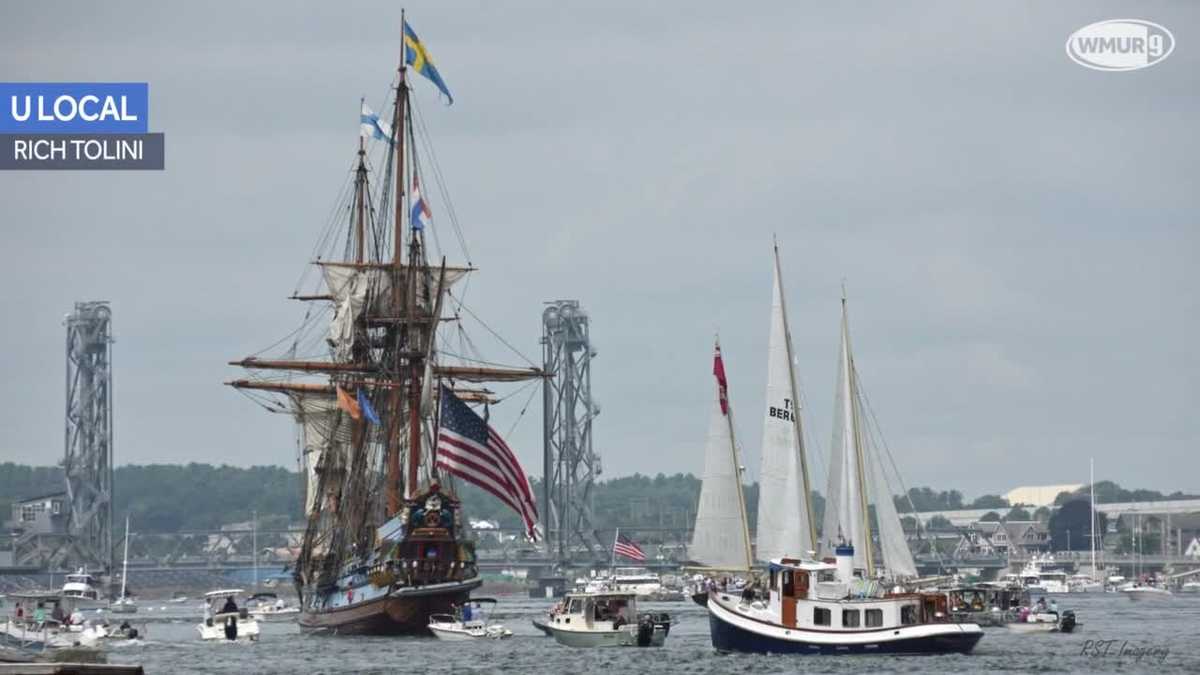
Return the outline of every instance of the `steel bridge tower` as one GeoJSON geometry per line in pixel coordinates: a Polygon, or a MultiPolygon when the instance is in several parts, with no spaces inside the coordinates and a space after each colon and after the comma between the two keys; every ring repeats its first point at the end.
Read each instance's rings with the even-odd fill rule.
{"type": "Polygon", "coordinates": [[[601,473],[600,459],[593,449],[592,422],[599,413],[599,407],[591,398],[591,361],[598,354],[589,341],[589,317],[576,300],[549,301],[543,313],[543,351],[545,372],[543,409],[544,417],[544,450],[543,519],[548,555],[560,563],[572,560],[572,548],[580,544],[596,559],[608,552],[595,534],[592,510],[592,493],[594,481],[601,473]]]}
{"type": "Polygon", "coordinates": [[[74,312],[66,318],[66,413],[64,466],[70,510],[68,527],[69,543],[63,558],[57,562],[71,567],[85,565],[105,572],[112,569],[112,521],[113,467],[111,311],[107,302],[76,302],[74,312]]]}

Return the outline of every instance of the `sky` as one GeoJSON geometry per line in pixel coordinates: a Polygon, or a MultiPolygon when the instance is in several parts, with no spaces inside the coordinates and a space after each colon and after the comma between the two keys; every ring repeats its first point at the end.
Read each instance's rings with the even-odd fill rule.
{"type": "MultiPolygon", "coordinates": [[[[446,107],[427,80],[412,85],[476,267],[469,305],[512,345],[537,362],[544,300],[578,298],[592,318],[594,397],[603,409],[594,429],[604,477],[700,471],[712,394],[711,343],[719,330],[750,478],[757,475],[771,296],[771,240],[779,240],[798,369],[820,488],[831,431],[842,283],[846,284],[857,368],[905,484],[959,489],[970,497],[1032,484],[1085,483],[1091,457],[1099,479],[1169,491],[1200,491],[1198,228],[1200,7],[1189,3],[1019,2],[724,3],[412,2],[406,12],[456,98],[446,107]],[[1179,42],[1172,56],[1151,68],[1121,74],[1090,71],[1069,60],[1063,47],[1071,32],[1095,21],[1133,16],[1165,25],[1179,42]]],[[[149,81],[150,129],[166,135],[166,170],[159,172],[3,172],[0,176],[0,284],[0,460],[52,465],[63,457],[64,318],[77,300],[111,300],[113,310],[116,463],[194,462],[296,465],[295,434],[288,418],[268,414],[222,382],[241,375],[225,362],[260,351],[297,327],[305,309],[287,298],[304,270],[355,157],[360,96],[381,110],[399,53],[400,5],[389,3],[38,3],[6,3],[0,11],[0,81],[149,81]]],[[[540,395],[522,417],[523,395],[496,407],[492,416],[531,473],[541,473],[540,395]]],[[[434,227],[451,241],[445,202],[431,193],[434,227]]],[[[497,361],[521,359],[492,343],[497,361]]]]}

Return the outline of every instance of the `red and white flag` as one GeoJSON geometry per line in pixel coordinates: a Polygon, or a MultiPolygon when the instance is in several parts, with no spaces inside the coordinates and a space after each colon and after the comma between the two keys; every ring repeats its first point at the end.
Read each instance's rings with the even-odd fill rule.
{"type": "Polygon", "coordinates": [[[727,383],[719,342],[716,342],[715,347],[713,374],[717,381],[720,406],[723,415],[728,415],[728,406],[727,383]]]}
{"type": "Polygon", "coordinates": [[[618,529],[614,542],[613,553],[619,555],[632,559],[639,562],[645,562],[647,557],[643,550],[637,544],[627,537],[620,534],[618,529]]]}

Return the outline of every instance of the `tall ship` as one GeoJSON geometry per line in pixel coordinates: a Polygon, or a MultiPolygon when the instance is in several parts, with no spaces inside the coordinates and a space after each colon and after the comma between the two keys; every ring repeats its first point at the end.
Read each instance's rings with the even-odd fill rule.
{"type": "Polygon", "coordinates": [[[270,411],[294,416],[299,429],[306,529],[292,575],[300,600],[302,630],[341,634],[396,635],[427,633],[430,614],[452,614],[482,582],[454,479],[466,480],[494,495],[522,516],[529,537],[536,537],[537,512],[526,474],[501,437],[487,423],[487,406],[499,402],[488,384],[540,380],[544,374],[535,367],[507,367],[479,357],[462,323],[479,316],[464,304],[465,291],[455,293],[475,267],[447,265],[440,242],[457,240],[469,262],[465,241],[447,199],[447,211],[455,236],[437,236],[422,179],[424,166],[446,194],[432,146],[415,116],[409,77],[414,72],[431,81],[450,102],[450,92],[412,28],[404,19],[400,64],[392,88],[390,124],[363,104],[357,156],[329,226],[316,250],[317,289],[302,293],[303,278],[292,298],[309,304],[303,324],[292,335],[261,354],[230,363],[248,369],[248,376],[228,383],[270,411]]]}

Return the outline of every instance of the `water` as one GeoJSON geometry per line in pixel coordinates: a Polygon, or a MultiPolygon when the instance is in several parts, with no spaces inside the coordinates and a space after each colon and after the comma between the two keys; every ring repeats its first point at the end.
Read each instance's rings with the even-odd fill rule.
{"type": "Polygon", "coordinates": [[[955,673],[959,672],[1172,673],[1200,673],[1200,595],[1178,595],[1167,601],[1136,602],[1116,594],[1056,595],[1061,609],[1075,609],[1083,626],[1079,634],[1014,634],[1002,628],[985,629],[985,636],[972,655],[924,656],[791,656],[717,655],[710,646],[706,611],[690,602],[642,606],[669,612],[675,622],[664,649],[579,650],[562,647],[533,628],[529,620],[547,606],[545,601],[503,596],[493,616],[516,633],[510,640],[444,644],[432,638],[319,637],[301,635],[296,624],[263,624],[259,643],[203,643],[194,628],[200,617],[198,605],[141,608],[134,623],[145,624],[147,639],[140,643],[117,645],[108,652],[111,663],[142,663],[148,673],[402,673],[454,673],[497,672],[584,675],[595,672],[610,675],[650,672],[663,675],[806,673],[955,673]],[[1137,657],[1134,649],[1167,650],[1137,657]],[[1114,640],[1105,656],[1099,640],[1114,640]],[[1081,654],[1089,643],[1096,654],[1081,654]]]}

